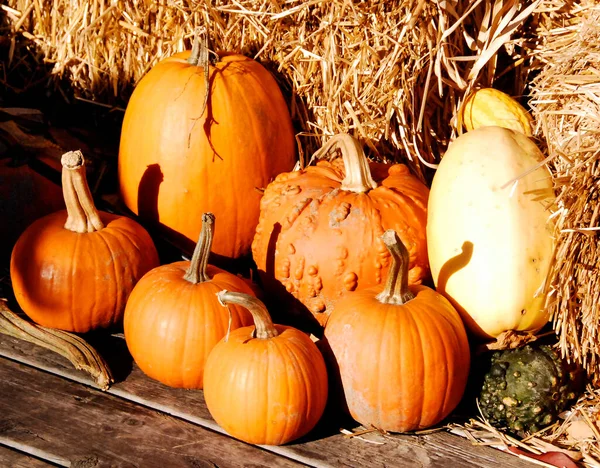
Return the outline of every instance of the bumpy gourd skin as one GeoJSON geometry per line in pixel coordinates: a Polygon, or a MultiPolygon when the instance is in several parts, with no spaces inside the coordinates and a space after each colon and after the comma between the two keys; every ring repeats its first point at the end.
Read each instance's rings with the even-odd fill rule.
{"type": "Polygon", "coordinates": [[[576,396],[581,384],[580,372],[562,360],[558,353],[548,345],[536,346],[528,345],[522,348],[497,352],[492,355],[490,368],[485,376],[479,402],[482,413],[493,426],[506,426],[518,433],[535,432],[555,421],[559,415],[576,396]]]}
{"type": "Polygon", "coordinates": [[[379,285],[385,277],[389,264],[389,254],[380,237],[386,229],[394,229],[410,251],[409,283],[418,284],[430,275],[425,234],[427,198],[430,191],[403,164],[389,165],[370,163],[369,168],[378,187],[362,194],[340,189],[345,173],[342,158],[331,161],[322,161],[301,171],[280,174],[265,190],[261,203],[261,215],[252,246],[254,259],[261,274],[265,290],[271,295],[287,300],[291,294],[308,308],[323,327],[338,301],[350,292],[379,285]]]}

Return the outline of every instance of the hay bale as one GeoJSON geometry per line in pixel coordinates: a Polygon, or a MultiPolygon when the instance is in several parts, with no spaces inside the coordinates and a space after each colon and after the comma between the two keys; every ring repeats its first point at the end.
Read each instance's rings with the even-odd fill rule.
{"type": "Polygon", "coordinates": [[[596,0],[575,1],[546,1],[540,19],[537,34],[542,40],[534,52],[541,63],[541,69],[531,86],[531,104],[536,120],[536,134],[545,141],[558,193],[558,205],[555,213],[557,248],[550,276],[549,306],[564,355],[584,365],[600,384],[600,248],[599,243],[600,221],[600,6],[596,0]]]}
{"type": "Polygon", "coordinates": [[[423,175],[428,167],[434,167],[455,132],[452,120],[465,92],[477,85],[491,86],[496,78],[509,70],[518,78],[508,92],[520,94],[525,82],[519,44],[511,39],[539,3],[514,0],[450,0],[446,1],[404,0],[349,2],[341,0],[290,0],[283,2],[260,0],[214,1],[164,0],[159,2],[134,0],[9,0],[3,8],[9,18],[12,32],[8,70],[10,76],[17,76],[19,66],[31,75],[32,69],[26,57],[51,65],[50,74],[56,84],[63,77],[75,90],[77,96],[111,105],[124,105],[135,83],[159,60],[189,46],[196,26],[207,26],[214,50],[236,50],[258,59],[274,72],[287,92],[294,120],[302,136],[301,149],[310,154],[322,143],[324,137],[339,132],[351,132],[369,145],[371,156],[407,162],[418,175],[423,175]],[[499,68],[499,56],[505,63],[499,68]]]}

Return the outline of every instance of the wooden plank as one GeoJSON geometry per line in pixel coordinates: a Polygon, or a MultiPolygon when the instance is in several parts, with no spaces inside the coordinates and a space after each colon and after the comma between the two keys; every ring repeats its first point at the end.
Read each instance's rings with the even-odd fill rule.
{"type": "Polygon", "coordinates": [[[7,359],[1,359],[0,364],[0,409],[0,444],[17,448],[23,452],[33,451],[38,457],[49,453],[48,459],[62,466],[93,467],[105,466],[116,467],[209,467],[220,466],[241,467],[250,465],[257,467],[296,467],[297,463],[190,423],[39,370],[7,359]]]}
{"type": "Polygon", "coordinates": [[[57,465],[54,465],[38,459],[34,458],[18,451],[10,449],[1,445],[0,446],[0,467],[21,468],[49,468],[57,465]]]}
{"type": "MultiPolygon", "coordinates": [[[[491,448],[474,445],[462,438],[443,432],[419,436],[399,435],[384,437],[378,434],[370,434],[368,438],[377,443],[369,443],[356,438],[348,439],[341,435],[335,420],[325,418],[319,427],[303,440],[283,447],[265,447],[265,449],[311,466],[324,467],[337,466],[368,467],[401,466],[405,467],[420,466],[442,467],[453,466],[487,468],[495,468],[499,465],[508,468],[529,468],[532,464],[516,457],[491,448]]],[[[107,340],[98,342],[96,346],[110,364],[117,379],[122,380],[110,389],[109,393],[219,432],[224,432],[212,419],[205,405],[201,391],[188,391],[169,388],[146,377],[132,362],[123,339],[114,336],[107,340]]],[[[0,335],[0,355],[88,385],[94,385],[86,375],[73,369],[67,361],[53,353],[13,338],[0,335]]]]}

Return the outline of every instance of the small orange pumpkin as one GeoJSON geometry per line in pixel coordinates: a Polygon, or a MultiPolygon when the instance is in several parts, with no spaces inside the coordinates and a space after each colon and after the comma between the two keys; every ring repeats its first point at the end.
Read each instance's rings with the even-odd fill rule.
{"type": "Polygon", "coordinates": [[[410,251],[410,266],[409,279],[412,285],[419,283],[429,275],[426,239],[426,209],[429,190],[401,164],[391,165],[368,163],[360,143],[348,134],[333,136],[312,158],[318,159],[338,148],[343,156],[331,162],[322,161],[304,170],[281,174],[267,187],[261,202],[261,215],[252,246],[254,259],[262,275],[266,290],[275,296],[283,288],[307,307],[323,326],[336,302],[349,292],[380,284],[385,276],[387,249],[379,237],[389,228],[396,230],[410,251]]]}
{"type": "Polygon", "coordinates": [[[219,221],[212,251],[218,255],[234,259],[249,253],[254,231],[259,218],[260,192],[279,172],[291,170],[294,164],[296,147],[290,114],[280,89],[271,74],[258,62],[239,54],[220,53],[215,64],[208,64],[208,49],[196,42],[194,50],[177,54],[158,63],[137,85],[128,103],[123,122],[118,161],[119,182],[122,199],[128,208],[145,220],[160,223],[165,234],[184,250],[191,250],[198,236],[203,212],[213,212],[219,221]]]}
{"type": "Polygon", "coordinates": [[[254,297],[245,294],[223,291],[217,295],[224,305],[237,304],[247,308],[253,315],[255,326],[236,329],[214,347],[206,362],[204,395],[207,406],[215,421],[232,436],[252,444],[281,445],[305,435],[316,425],[324,411],[328,393],[327,373],[323,357],[316,346],[308,336],[295,328],[273,324],[267,310],[262,302],[254,297]]]}
{"type": "Polygon", "coordinates": [[[252,294],[252,290],[242,278],[208,264],[215,228],[215,216],[211,213],[203,214],[201,233],[191,261],[182,261],[158,267],[147,273],[139,282],[131,293],[124,315],[124,333],[128,348],[136,363],[145,374],[171,387],[188,388],[202,388],[205,362],[214,345],[230,330],[252,324],[252,317],[245,308],[233,305],[230,309],[231,321],[215,295],[224,288],[252,294]]]}
{"type": "Polygon", "coordinates": [[[62,156],[62,182],[66,211],[59,211],[39,219],[26,229],[15,244],[11,258],[10,273],[15,296],[23,311],[33,320],[43,326],[81,333],[113,325],[121,320],[129,294],[139,279],[147,272],[159,264],[158,254],[148,233],[136,222],[128,218],[96,210],[86,179],[83,155],[78,151],[66,153],[62,156]]]}
{"type": "Polygon", "coordinates": [[[431,289],[420,285],[408,287],[408,252],[392,229],[383,234],[383,239],[393,259],[385,288],[378,287],[353,293],[338,303],[325,328],[325,346],[329,346],[335,360],[334,368],[339,368],[339,376],[349,411],[353,418],[365,426],[395,432],[404,432],[427,428],[443,420],[456,406],[462,397],[468,377],[470,357],[466,332],[458,313],[445,298],[431,289]]]}

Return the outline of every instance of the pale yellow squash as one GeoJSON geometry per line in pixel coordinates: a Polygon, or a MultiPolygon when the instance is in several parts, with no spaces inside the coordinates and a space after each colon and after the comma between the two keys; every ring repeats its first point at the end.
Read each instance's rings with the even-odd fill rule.
{"type": "Polygon", "coordinates": [[[521,132],[528,136],[532,136],[532,131],[531,124],[532,118],[525,108],[509,95],[493,88],[484,88],[476,91],[469,95],[460,110],[458,115],[460,123],[469,131],[484,126],[500,126],[521,132]]]}
{"type": "Polygon", "coordinates": [[[555,199],[550,172],[545,166],[535,168],[544,157],[533,142],[522,133],[499,127],[482,127],[459,136],[448,148],[433,179],[428,205],[427,240],[431,271],[438,291],[447,296],[459,311],[470,330],[481,337],[496,337],[504,331],[513,330],[535,332],[549,320],[544,308],[546,279],[553,253],[554,244],[552,236],[553,229],[549,216],[555,199]],[[514,182],[510,182],[532,168],[536,169],[514,182]]]}

